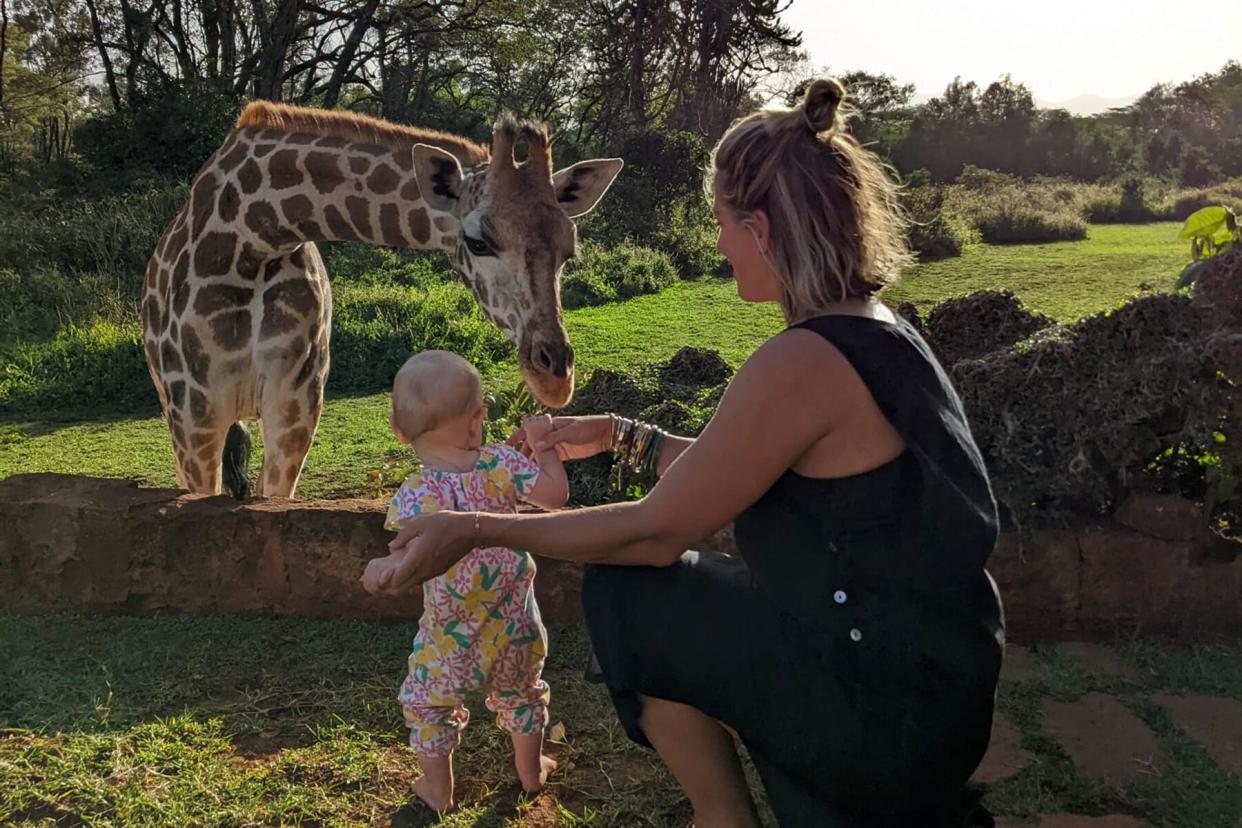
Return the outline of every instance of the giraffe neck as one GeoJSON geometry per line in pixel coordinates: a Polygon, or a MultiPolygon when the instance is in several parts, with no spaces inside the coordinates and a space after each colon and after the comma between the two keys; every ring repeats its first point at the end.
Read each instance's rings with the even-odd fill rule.
{"type": "Polygon", "coordinates": [[[208,166],[200,174],[191,193],[191,235],[200,242],[195,264],[200,276],[227,272],[233,263],[231,252],[242,242],[236,268],[244,276],[264,260],[290,251],[307,241],[355,241],[411,249],[443,249],[451,253],[456,244],[455,220],[443,214],[433,218],[422,197],[409,154],[374,144],[352,143],[343,139],[267,128],[248,127],[235,131],[208,166]]]}

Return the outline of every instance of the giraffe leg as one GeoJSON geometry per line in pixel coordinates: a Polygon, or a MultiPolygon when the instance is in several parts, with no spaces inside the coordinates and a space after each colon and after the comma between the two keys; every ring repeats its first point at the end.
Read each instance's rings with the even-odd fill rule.
{"type": "Polygon", "coordinates": [[[225,439],[230,423],[217,421],[207,417],[190,417],[176,406],[169,406],[168,419],[177,461],[178,480],[182,487],[195,494],[221,494],[221,460],[225,439]]]}
{"type": "MultiPolygon", "coordinates": [[[[298,394],[285,399],[282,404],[264,411],[260,421],[263,440],[263,463],[260,484],[260,494],[265,497],[293,497],[301,471],[321,414],[321,404],[310,405],[304,394],[298,394]]],[[[317,393],[314,399],[322,399],[317,393]]]]}

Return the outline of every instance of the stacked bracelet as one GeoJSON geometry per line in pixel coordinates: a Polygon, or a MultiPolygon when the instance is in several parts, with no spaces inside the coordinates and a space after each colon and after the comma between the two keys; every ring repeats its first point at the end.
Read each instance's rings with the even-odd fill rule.
{"type": "Polygon", "coordinates": [[[633,420],[610,413],[612,427],[610,447],[615,460],[614,471],[614,486],[620,492],[625,478],[635,477],[644,482],[653,482],[657,475],[659,457],[667,432],[657,426],[633,420]]]}

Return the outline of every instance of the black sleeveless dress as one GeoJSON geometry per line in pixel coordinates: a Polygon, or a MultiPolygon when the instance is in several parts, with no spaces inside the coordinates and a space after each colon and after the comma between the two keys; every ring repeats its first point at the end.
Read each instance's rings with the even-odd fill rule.
{"type": "Polygon", "coordinates": [[[638,723],[641,694],[688,704],[736,729],[761,774],[771,808],[784,828],[840,826],[931,826],[971,824],[965,784],[981,760],[989,740],[1004,637],[1000,598],[984,567],[997,539],[998,519],[990,484],[957,395],[923,339],[909,324],[840,315],[815,318],[799,325],[824,337],[848,359],[908,448],[901,456],[879,468],[847,478],[813,479],[788,471],[734,522],[740,558],[690,552],[668,568],[589,566],[582,597],[593,647],[622,724],[632,740],[648,745],[638,723]]]}

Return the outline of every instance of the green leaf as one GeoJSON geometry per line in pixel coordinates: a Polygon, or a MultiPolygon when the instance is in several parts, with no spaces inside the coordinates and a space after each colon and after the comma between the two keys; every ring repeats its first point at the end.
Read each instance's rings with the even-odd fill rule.
{"type": "Polygon", "coordinates": [[[1175,287],[1179,289],[1184,288],[1193,284],[1202,270],[1209,263],[1205,260],[1201,259],[1189,263],[1182,271],[1176,280],[1175,287]]]}
{"type": "Polygon", "coordinates": [[[1187,240],[1197,237],[1213,237],[1218,229],[1225,226],[1229,211],[1224,206],[1212,206],[1203,208],[1191,214],[1185,221],[1179,236],[1179,240],[1187,240]]]}

